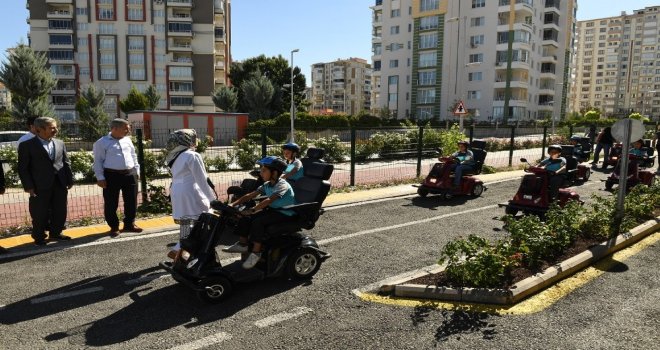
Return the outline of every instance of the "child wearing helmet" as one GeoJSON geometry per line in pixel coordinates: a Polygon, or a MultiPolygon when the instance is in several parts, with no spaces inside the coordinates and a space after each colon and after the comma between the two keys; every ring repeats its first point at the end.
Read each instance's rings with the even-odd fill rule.
{"type": "Polygon", "coordinates": [[[290,184],[281,177],[287,166],[286,162],[279,157],[267,156],[256,163],[260,165],[260,175],[265,182],[256,190],[243,196],[234,202],[231,206],[238,206],[261,195],[268,197],[253,208],[244,210],[240,213],[244,216],[239,220],[236,230],[239,235],[239,241],[222,250],[226,252],[237,253],[248,253],[248,239],[253,242],[252,251],[243,264],[243,268],[248,269],[253,268],[261,258],[262,242],[268,238],[266,227],[270,225],[294,220],[296,213],[292,210],[282,208],[295,204],[294,192],[290,184]]]}
{"type": "Polygon", "coordinates": [[[283,174],[282,174],[281,178],[286,180],[293,181],[297,180],[304,175],[302,162],[297,158],[300,152],[300,146],[295,143],[291,142],[283,145],[282,147],[284,158],[286,159],[287,167],[283,174]]]}
{"type": "Polygon", "coordinates": [[[459,150],[450,156],[458,160],[458,163],[452,165],[452,170],[455,174],[453,182],[453,187],[457,189],[460,185],[461,178],[463,173],[474,170],[475,163],[474,156],[472,151],[468,150],[469,144],[467,141],[459,141],[458,146],[459,150]]]}
{"type": "Polygon", "coordinates": [[[633,147],[629,150],[629,154],[633,155],[640,158],[644,158],[647,157],[647,152],[642,148],[644,143],[642,139],[633,142],[633,147]]]}
{"type": "Polygon", "coordinates": [[[573,151],[573,155],[579,159],[582,157],[583,151],[582,153],[581,137],[576,135],[572,135],[570,139],[570,144],[574,146],[573,151]]]}
{"type": "Polygon", "coordinates": [[[542,167],[550,172],[549,179],[550,201],[553,202],[558,198],[559,193],[559,189],[564,180],[564,176],[562,175],[566,170],[566,159],[561,156],[562,149],[560,145],[552,145],[548,147],[548,157],[540,162],[537,166],[542,167]]]}

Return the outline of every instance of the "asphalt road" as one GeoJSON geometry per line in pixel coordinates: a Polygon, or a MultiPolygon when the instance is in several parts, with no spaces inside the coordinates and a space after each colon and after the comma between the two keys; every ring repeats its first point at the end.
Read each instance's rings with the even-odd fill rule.
{"type": "MultiPolygon", "coordinates": [[[[517,180],[491,184],[482,198],[456,198],[447,202],[431,196],[427,198],[407,197],[327,210],[311,233],[332,256],[309,284],[272,280],[238,286],[233,296],[222,305],[209,306],[199,302],[191,292],[154,267],[165,258],[165,245],[177,239],[176,233],[156,234],[113,240],[109,243],[74,247],[0,262],[3,287],[0,291],[0,349],[68,349],[103,347],[141,349],[204,349],[427,349],[431,348],[472,349],[658,349],[660,322],[660,274],[657,268],[660,248],[656,245],[646,248],[537,314],[500,316],[466,312],[384,305],[360,300],[350,291],[392,276],[433,264],[444,244],[454,238],[472,233],[493,239],[503,237],[502,222],[492,219],[503,214],[503,210],[492,206],[510,198],[519,184],[517,180]]],[[[605,194],[597,172],[590,182],[576,189],[586,199],[593,193],[605,194]]]]}

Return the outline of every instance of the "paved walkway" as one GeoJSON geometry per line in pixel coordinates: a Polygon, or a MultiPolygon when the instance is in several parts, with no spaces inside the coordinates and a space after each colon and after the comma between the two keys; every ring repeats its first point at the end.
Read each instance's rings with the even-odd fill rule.
{"type": "MultiPolygon", "coordinates": [[[[371,200],[375,200],[395,197],[415,194],[417,189],[410,185],[398,185],[372,189],[333,193],[329,194],[324,203],[324,207],[329,207],[343,205],[371,200]]],[[[173,230],[179,228],[170,216],[164,216],[162,217],[149,219],[137,220],[136,225],[144,229],[143,234],[167,230],[173,230]]],[[[109,228],[104,224],[71,228],[64,231],[64,234],[70,236],[75,239],[97,236],[103,239],[110,239],[106,234],[109,228]]],[[[0,239],[0,247],[7,248],[12,248],[32,244],[33,241],[30,235],[26,234],[8,238],[0,239]]],[[[520,169],[519,171],[515,171],[478,175],[477,177],[486,183],[504,180],[521,176],[525,173],[520,169]]]]}

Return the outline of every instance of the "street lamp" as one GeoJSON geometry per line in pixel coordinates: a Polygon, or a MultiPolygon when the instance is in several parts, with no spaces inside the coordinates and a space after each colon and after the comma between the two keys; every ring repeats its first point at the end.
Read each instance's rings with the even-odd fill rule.
{"type": "Polygon", "coordinates": [[[295,49],[291,51],[291,77],[290,81],[291,93],[290,91],[291,97],[290,117],[291,125],[290,131],[291,133],[290,138],[290,142],[295,142],[294,129],[295,110],[294,99],[294,65],[293,61],[294,53],[299,52],[299,49],[295,49]]]}

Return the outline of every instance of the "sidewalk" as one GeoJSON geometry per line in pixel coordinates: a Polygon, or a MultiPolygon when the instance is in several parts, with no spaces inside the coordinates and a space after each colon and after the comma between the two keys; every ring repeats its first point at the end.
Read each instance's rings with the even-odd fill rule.
{"type": "MultiPolygon", "coordinates": [[[[329,194],[324,203],[324,207],[329,207],[367,201],[410,195],[416,194],[417,189],[410,184],[402,185],[365,190],[329,194]]],[[[144,229],[143,233],[137,234],[126,234],[126,236],[143,235],[151,233],[179,229],[170,216],[162,216],[162,217],[140,220],[136,220],[136,225],[144,229]]],[[[111,239],[107,234],[109,227],[105,224],[98,224],[82,227],[78,227],[67,229],[63,233],[73,238],[74,244],[76,239],[85,238],[94,238],[95,235],[99,239],[111,239]]],[[[26,234],[8,238],[0,239],[0,247],[7,249],[33,244],[33,240],[30,235],[26,234]]],[[[487,183],[505,180],[522,176],[524,172],[523,170],[512,171],[490,174],[479,175],[476,177],[487,183]]]]}

